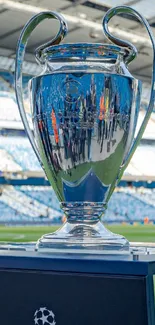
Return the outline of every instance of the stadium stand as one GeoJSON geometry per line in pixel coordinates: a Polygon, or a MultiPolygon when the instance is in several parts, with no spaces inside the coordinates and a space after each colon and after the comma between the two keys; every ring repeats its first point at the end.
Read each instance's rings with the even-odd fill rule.
{"type": "Polygon", "coordinates": [[[32,171],[40,170],[40,166],[38,161],[35,155],[27,138],[25,137],[15,137],[17,136],[11,137],[6,137],[2,136],[4,137],[0,137],[0,151],[1,155],[0,166],[0,170],[6,171],[6,167],[9,171],[30,170],[34,170],[32,171]]]}
{"type": "Polygon", "coordinates": [[[52,223],[57,224],[55,223],[61,222],[62,214],[58,203],[54,193],[52,189],[48,188],[28,187],[14,187],[2,186],[0,194],[0,223],[3,224],[9,223],[13,224],[16,223],[20,224],[27,223],[27,224],[32,223],[43,224],[52,223]]]}
{"type": "MultiPolygon", "coordinates": [[[[13,129],[24,129],[21,120],[16,100],[14,88],[14,75],[8,72],[4,71],[5,72],[0,72],[0,128],[4,128],[8,129],[12,128],[13,129]]],[[[30,111],[28,101],[28,94],[27,83],[30,78],[30,76],[25,76],[23,79],[23,91],[25,106],[27,114],[27,117],[31,127],[32,125],[30,117],[30,111]]]]}
{"type": "Polygon", "coordinates": [[[147,200],[148,193],[151,194],[151,195],[153,199],[153,195],[155,199],[155,194],[154,190],[148,189],[136,189],[122,188],[118,190],[120,191],[114,193],[109,203],[108,209],[106,212],[104,219],[105,222],[123,222],[123,221],[128,223],[137,222],[144,222],[145,217],[149,217],[149,220],[154,222],[155,220],[155,211],[154,204],[152,204],[152,201],[147,200]],[[147,199],[143,200],[143,198],[144,197],[147,199]]]}

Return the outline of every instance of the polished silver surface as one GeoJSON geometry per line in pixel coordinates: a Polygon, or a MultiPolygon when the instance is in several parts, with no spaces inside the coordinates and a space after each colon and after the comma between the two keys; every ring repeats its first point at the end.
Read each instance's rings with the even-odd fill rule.
{"type": "Polygon", "coordinates": [[[129,252],[129,242],[123,237],[112,233],[104,227],[100,220],[107,206],[109,200],[124,170],[128,164],[142,136],[154,105],[154,70],[153,68],[152,88],[150,102],[146,115],[136,139],[134,137],[140,105],[141,91],[141,82],[133,77],[128,70],[127,64],[136,56],[136,50],[132,44],[113,37],[108,31],[107,24],[111,17],[118,13],[123,12],[135,14],[144,24],[149,33],[154,50],[154,41],[148,25],[145,19],[131,8],[127,7],[117,7],[108,11],[103,21],[103,26],[106,34],[116,45],[78,43],[74,44],[57,45],[66,34],[67,28],[63,17],[59,18],[58,14],[51,12],[42,13],[33,17],[23,30],[18,45],[16,63],[16,95],[22,119],[33,147],[50,183],[54,189],[63,210],[67,217],[67,222],[62,228],[53,234],[44,235],[37,243],[37,249],[41,251],[58,250],[96,251],[107,252],[129,252]],[[29,85],[32,114],[34,129],[34,137],[28,125],[24,108],[22,94],[22,64],[26,43],[31,31],[43,18],[57,18],[60,23],[60,30],[55,39],[36,50],[36,58],[43,67],[43,72],[40,76],[32,78],[29,85]]]}
{"type": "MultiPolygon", "coordinates": [[[[109,196],[117,179],[117,176],[124,157],[129,150],[133,139],[138,116],[141,87],[141,83],[133,78],[121,75],[98,72],[98,63],[94,62],[90,72],[86,72],[79,68],[79,72],[72,72],[67,66],[67,71],[58,72],[33,78],[30,83],[31,95],[31,102],[35,137],[37,141],[37,145],[44,168],[46,174],[70,220],[87,221],[97,221],[106,206],[109,196]]],[[[102,63],[102,70],[107,63],[102,63]]]]}

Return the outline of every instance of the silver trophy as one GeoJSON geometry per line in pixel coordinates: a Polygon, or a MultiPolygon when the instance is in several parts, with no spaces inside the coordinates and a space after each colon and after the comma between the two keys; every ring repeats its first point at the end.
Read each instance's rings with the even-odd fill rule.
{"type": "Polygon", "coordinates": [[[59,200],[63,211],[67,218],[66,223],[56,232],[44,235],[37,243],[37,249],[41,251],[59,251],[95,253],[116,253],[129,252],[129,242],[124,237],[113,233],[106,229],[101,220],[111,196],[140,141],[150,116],[153,109],[155,92],[154,88],[155,84],[154,59],[153,64],[152,87],[149,105],[145,116],[136,138],[134,136],[140,107],[142,83],[131,75],[128,69],[128,64],[137,56],[137,50],[133,45],[110,34],[108,27],[108,22],[114,15],[122,13],[131,14],[137,17],[146,27],[152,43],[154,56],[155,46],[152,33],[146,20],[137,12],[131,8],[124,6],[120,6],[109,10],[103,20],[103,29],[105,34],[114,45],[81,43],[59,45],[67,33],[67,25],[65,19],[58,13],[49,11],[40,13],[31,18],[22,31],[17,48],[15,80],[16,95],[21,117],[30,141],[43,169],[59,200]],[[24,108],[22,86],[22,67],[26,45],[29,37],[34,28],[46,18],[59,20],[60,30],[54,39],[36,49],[36,59],[42,67],[42,73],[38,76],[31,79],[29,85],[32,116],[34,130],[32,132],[29,126],[24,108]]]}

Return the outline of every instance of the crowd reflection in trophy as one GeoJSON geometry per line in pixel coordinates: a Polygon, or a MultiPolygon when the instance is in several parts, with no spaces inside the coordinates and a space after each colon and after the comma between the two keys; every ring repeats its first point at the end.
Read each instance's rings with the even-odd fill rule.
{"type": "MultiPolygon", "coordinates": [[[[43,142],[46,156],[54,167],[56,173],[60,171],[62,162],[64,171],[64,163],[65,161],[67,174],[71,172],[71,168],[76,168],[76,164],[87,162],[92,160],[91,153],[92,150],[98,150],[99,160],[105,159],[105,155],[110,154],[112,149],[119,140],[117,139],[118,129],[123,131],[122,134],[126,131],[129,125],[129,115],[124,113],[120,114],[120,104],[119,92],[115,91],[111,93],[113,88],[111,84],[112,80],[105,77],[105,81],[99,99],[99,103],[97,103],[96,95],[97,93],[96,85],[93,73],[91,76],[90,90],[85,91],[85,97],[83,92],[76,100],[71,93],[76,92],[76,86],[75,89],[66,88],[66,97],[63,102],[63,110],[59,102],[59,107],[54,107],[54,103],[50,105],[52,106],[50,116],[51,125],[49,128],[49,117],[45,116],[39,117],[38,126],[39,132],[43,142]],[[94,136],[96,141],[94,143],[95,148],[93,148],[93,140],[94,136]],[[50,127],[51,132],[48,131],[50,127]]],[[[70,79],[66,75],[66,84],[69,84],[70,79]]]]}

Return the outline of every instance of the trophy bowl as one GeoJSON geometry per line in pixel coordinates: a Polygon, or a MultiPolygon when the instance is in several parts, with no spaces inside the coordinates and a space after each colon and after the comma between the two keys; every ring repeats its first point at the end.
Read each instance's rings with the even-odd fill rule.
{"type": "Polygon", "coordinates": [[[113,233],[106,229],[101,220],[107,207],[108,202],[112,194],[131,158],[143,134],[154,105],[154,71],[152,79],[152,86],[150,102],[143,122],[136,138],[134,138],[140,106],[142,83],[131,75],[127,66],[135,57],[137,53],[136,49],[131,43],[118,39],[110,34],[108,30],[108,22],[115,14],[124,12],[135,15],[145,26],[148,31],[154,49],[154,41],[147,22],[141,15],[129,7],[121,6],[109,10],[103,20],[103,28],[106,35],[115,45],[80,43],[58,45],[67,33],[67,25],[63,17],[54,12],[43,12],[32,17],[23,29],[18,43],[16,61],[16,95],[21,116],[30,141],[43,169],[59,200],[67,219],[66,223],[57,231],[51,234],[47,234],[38,240],[36,248],[40,251],[58,251],[96,253],[127,253],[131,250],[128,240],[122,236],[113,233]],[[22,65],[27,41],[31,32],[45,18],[51,18],[58,19],[60,23],[60,29],[57,35],[52,41],[45,44],[36,49],[36,59],[43,68],[42,74],[31,79],[29,83],[32,118],[34,130],[30,130],[24,109],[22,90],[22,65]]]}

